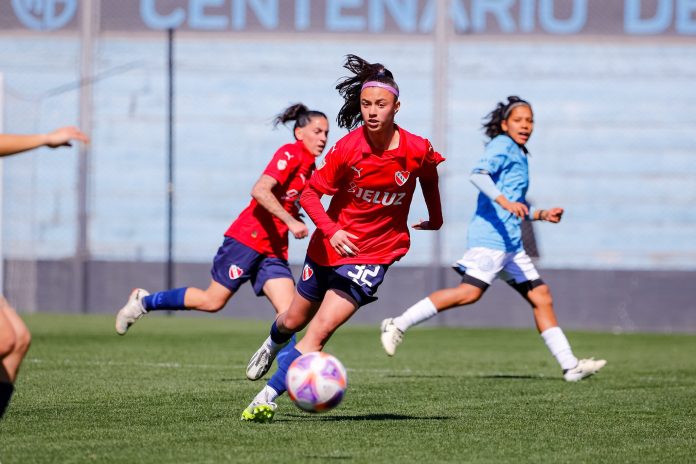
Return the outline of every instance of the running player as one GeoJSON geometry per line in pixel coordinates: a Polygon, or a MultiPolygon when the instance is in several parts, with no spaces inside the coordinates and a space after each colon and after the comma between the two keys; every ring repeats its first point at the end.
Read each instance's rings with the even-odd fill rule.
{"type": "Polygon", "coordinates": [[[304,104],[294,104],[275,117],[274,125],[283,124],[293,120],[295,143],[283,145],[278,149],[251,191],[252,199],[249,205],[228,228],[223,242],[214,258],[211,272],[212,278],[208,288],[204,290],[192,287],[186,287],[158,292],[151,295],[143,289],[134,289],[125,306],[117,313],[115,327],[118,334],[125,335],[129,327],[148,312],[162,310],[196,310],[206,312],[218,312],[244,283],[250,280],[257,295],[267,297],[278,314],[288,309],[294,293],[294,281],[288,262],[288,236],[290,231],[297,240],[308,236],[308,228],[300,219],[297,200],[307,181],[315,168],[315,160],[323,152],[328,138],[329,126],[327,118],[323,112],[309,110],[304,104]]]}
{"type": "Polygon", "coordinates": [[[412,225],[416,230],[438,230],[442,225],[437,166],[443,159],[425,139],[410,133],[395,124],[394,118],[400,107],[398,87],[391,72],[379,63],[372,64],[354,55],[348,55],[344,67],[355,75],[342,79],[336,87],[345,101],[337,117],[339,126],[350,129],[363,124],[338,141],[325,158],[325,164],[317,169],[301,197],[301,204],[318,228],[311,238],[301,278],[288,312],[279,315],[271,328],[270,335],[251,359],[247,369],[247,378],[258,380],[269,370],[277,353],[292,336],[309,324],[305,335],[278,363],[278,368],[268,383],[242,413],[242,420],[264,422],[272,419],[276,409],[275,399],[286,390],[284,377],[291,362],[303,353],[322,350],[334,332],[354,314],[358,308],[377,299],[375,295],[390,265],[406,254],[410,245],[407,218],[417,179],[422,189],[431,220],[412,225]],[[324,210],[320,199],[322,195],[332,195],[328,210],[324,210]]]}
{"type": "Polygon", "coordinates": [[[561,220],[563,208],[535,209],[528,207],[525,198],[529,182],[526,144],[532,133],[534,125],[531,104],[512,95],[506,103],[499,103],[488,116],[483,126],[490,141],[487,145],[483,156],[475,166],[470,179],[480,191],[476,210],[468,230],[468,250],[453,268],[462,276],[462,283],[454,288],[438,290],[409,308],[397,318],[383,320],[381,327],[381,342],[387,354],[393,356],[407,329],[427,320],[441,311],[477,302],[496,277],[500,277],[520,293],[532,307],[537,328],[548,348],[560,365],[565,381],[578,381],[595,373],[606,364],[606,360],[578,359],[574,356],[568,341],[556,320],[550,289],[541,279],[534,265],[522,246],[521,223],[524,219],[557,223],[561,220]]]}
{"type": "MultiPolygon", "coordinates": [[[[1,419],[9,403],[14,391],[14,383],[17,377],[20,365],[29,348],[31,340],[30,332],[13,307],[11,307],[5,298],[0,295],[0,417],[1,419]]],[[[88,137],[75,127],[63,127],[46,134],[21,135],[7,134],[0,134],[0,157],[7,156],[44,146],[52,148],[71,146],[72,141],[88,142],[88,137]]]]}

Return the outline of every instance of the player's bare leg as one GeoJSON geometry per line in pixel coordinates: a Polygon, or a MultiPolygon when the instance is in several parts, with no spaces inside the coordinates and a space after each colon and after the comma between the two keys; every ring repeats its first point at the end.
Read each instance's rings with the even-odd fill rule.
{"type": "Polygon", "coordinates": [[[29,331],[24,323],[14,310],[1,295],[0,298],[0,418],[2,417],[10,401],[14,391],[14,385],[21,363],[25,356],[29,348],[31,341],[31,336],[29,331]]]}
{"type": "Polygon", "coordinates": [[[303,353],[307,353],[317,351],[321,351],[334,332],[350,318],[358,310],[358,304],[349,296],[345,293],[338,290],[328,290],[319,309],[316,314],[312,319],[305,335],[297,344],[296,349],[303,353]]]}
{"type": "MultiPolygon", "coordinates": [[[[268,279],[264,284],[263,289],[264,293],[273,306],[278,315],[288,310],[294,295],[294,280],[286,277],[268,279]]],[[[296,336],[294,333],[285,346],[277,353],[277,362],[281,362],[284,357],[296,346],[296,336]]]]}
{"type": "MultiPolygon", "coordinates": [[[[179,300],[170,307],[176,310],[186,309],[213,313],[220,311],[234,294],[231,290],[211,279],[209,286],[204,290],[193,287],[182,288],[155,294],[150,298],[159,298],[158,295],[164,295],[168,298],[174,297],[179,300]]],[[[118,334],[125,335],[128,329],[138,320],[148,313],[153,308],[146,308],[146,300],[151,294],[143,289],[136,288],[132,291],[126,304],[117,313],[115,326],[118,334]]]]}
{"type": "Polygon", "coordinates": [[[275,309],[276,314],[280,314],[288,310],[292,302],[295,291],[294,280],[287,278],[274,278],[266,281],[263,288],[264,293],[275,309]]]}
{"type": "Polygon", "coordinates": [[[184,303],[187,309],[214,313],[220,311],[234,294],[230,289],[211,279],[209,286],[206,290],[199,289],[194,287],[187,287],[184,297],[184,303]]]}
{"type": "Polygon", "coordinates": [[[539,333],[541,333],[548,329],[559,326],[558,325],[553,306],[553,299],[548,285],[544,284],[534,288],[528,292],[525,298],[530,304],[532,306],[535,323],[539,333]]]}
{"type": "MultiPolygon", "coordinates": [[[[279,315],[273,325],[272,330],[276,330],[281,334],[289,335],[301,331],[310,321],[319,307],[319,303],[310,301],[295,291],[293,300],[288,310],[279,315]]],[[[276,356],[286,343],[275,343],[270,335],[251,358],[247,366],[246,375],[249,380],[257,380],[264,376],[270,368],[276,356]]]]}
{"type": "Polygon", "coordinates": [[[21,363],[29,349],[31,342],[31,335],[29,330],[18,314],[7,302],[1,295],[0,297],[0,340],[9,342],[4,344],[3,348],[0,348],[0,356],[2,363],[2,368],[0,368],[0,382],[5,382],[14,383],[18,374],[21,363]]]}

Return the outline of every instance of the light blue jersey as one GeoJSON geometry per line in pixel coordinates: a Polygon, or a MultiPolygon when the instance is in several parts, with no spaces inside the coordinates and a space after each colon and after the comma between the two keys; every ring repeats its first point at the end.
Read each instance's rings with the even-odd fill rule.
{"type": "MultiPolygon", "coordinates": [[[[499,190],[509,201],[527,203],[525,199],[529,184],[528,163],[526,152],[507,135],[501,134],[494,138],[486,145],[484,154],[474,167],[473,172],[480,173],[488,173],[499,190]]],[[[482,193],[479,193],[476,210],[468,229],[468,248],[479,247],[484,247],[507,252],[514,252],[523,250],[521,235],[521,220],[511,213],[505,210],[482,193]]]]}

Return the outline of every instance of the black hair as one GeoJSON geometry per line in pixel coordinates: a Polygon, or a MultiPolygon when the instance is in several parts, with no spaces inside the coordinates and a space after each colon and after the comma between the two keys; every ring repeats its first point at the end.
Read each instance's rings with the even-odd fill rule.
{"type": "Polygon", "coordinates": [[[316,117],[321,117],[328,120],[327,116],[322,112],[314,110],[309,110],[303,103],[297,103],[290,106],[276,116],[273,121],[273,126],[276,127],[280,124],[284,125],[289,121],[295,121],[293,129],[293,134],[298,127],[300,128],[304,127],[311,122],[312,119],[316,117]]]}
{"type": "Polygon", "coordinates": [[[492,139],[504,132],[501,126],[502,122],[508,119],[513,108],[518,106],[525,105],[531,109],[531,105],[526,101],[517,96],[507,96],[507,103],[499,102],[494,110],[489,113],[484,119],[484,122],[482,126],[487,137],[492,139]]]}
{"type": "Polygon", "coordinates": [[[360,94],[364,83],[370,81],[375,81],[383,83],[395,88],[398,92],[398,86],[395,81],[392,73],[380,63],[370,63],[363,59],[350,53],[346,58],[344,68],[352,72],[355,76],[343,77],[335,87],[344,100],[344,104],[339,111],[337,117],[338,126],[350,130],[358,126],[362,119],[360,103],[360,94]]]}

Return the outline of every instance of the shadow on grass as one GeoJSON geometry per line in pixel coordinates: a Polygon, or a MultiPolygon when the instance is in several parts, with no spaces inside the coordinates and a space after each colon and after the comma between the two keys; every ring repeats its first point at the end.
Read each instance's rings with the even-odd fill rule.
{"type": "Polygon", "coordinates": [[[465,377],[461,375],[447,374],[446,375],[438,374],[440,375],[423,373],[423,374],[410,373],[408,374],[388,374],[383,377],[388,378],[424,378],[435,379],[460,378],[465,377]]]}
{"type": "Polygon", "coordinates": [[[489,375],[480,375],[475,377],[482,379],[491,379],[514,380],[531,380],[554,381],[559,381],[558,378],[547,377],[538,375],[529,375],[507,374],[493,374],[489,375]]]}
{"type": "Polygon", "coordinates": [[[301,420],[324,421],[340,422],[341,421],[392,421],[415,420],[423,421],[432,420],[448,420],[454,418],[447,416],[432,416],[428,417],[386,413],[378,414],[350,415],[337,416],[291,413],[284,414],[282,418],[278,418],[274,420],[276,422],[301,420]]]}
{"type": "Polygon", "coordinates": [[[478,375],[456,374],[443,374],[435,375],[426,373],[422,374],[411,373],[409,374],[393,374],[385,375],[386,378],[413,379],[423,378],[432,379],[487,379],[520,380],[540,380],[547,381],[549,380],[558,381],[558,378],[555,378],[538,375],[510,374],[488,374],[478,375]]]}

